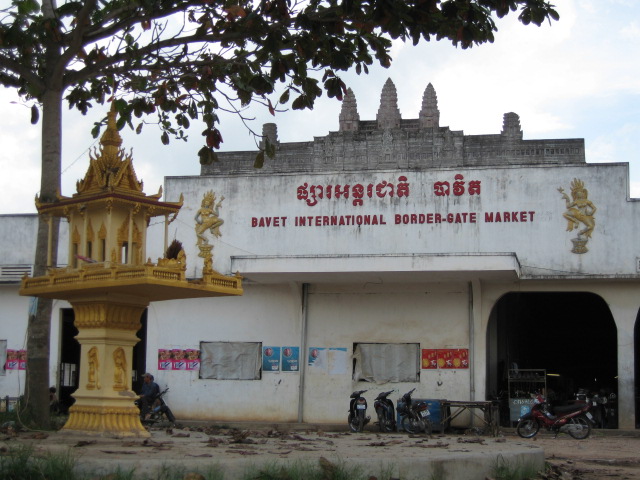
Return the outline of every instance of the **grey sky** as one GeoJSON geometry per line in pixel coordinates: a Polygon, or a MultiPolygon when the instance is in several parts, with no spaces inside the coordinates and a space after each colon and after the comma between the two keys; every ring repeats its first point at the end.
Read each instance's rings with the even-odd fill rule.
{"type": "MultiPolygon", "coordinates": [[[[555,0],[562,19],[551,26],[522,26],[515,18],[499,20],[495,43],[466,50],[456,49],[448,43],[429,43],[414,47],[409,44],[395,43],[392,56],[394,61],[390,69],[374,67],[369,75],[346,74],[342,77],[354,91],[361,120],[375,120],[383,84],[389,76],[396,85],[402,118],[417,118],[423,92],[430,81],[436,89],[441,117],[440,124],[468,134],[495,134],[501,131],[503,113],[514,112],[519,115],[525,138],[585,138],[587,163],[630,162],[631,197],[640,197],[640,61],[640,3],[635,0],[555,0]]],[[[40,126],[31,126],[29,109],[20,103],[11,91],[3,89],[0,93],[3,114],[0,120],[0,164],[3,174],[0,178],[0,213],[35,213],[33,200],[39,188],[40,168],[40,126]]],[[[160,143],[158,130],[152,125],[146,126],[141,136],[124,129],[124,148],[133,150],[134,165],[147,193],[156,193],[165,176],[199,174],[197,152],[202,145],[201,126],[194,122],[188,143],[173,140],[168,148],[160,143]]],[[[313,111],[277,113],[274,118],[259,105],[252,106],[247,113],[256,117],[251,127],[259,133],[264,122],[277,122],[280,142],[305,141],[338,129],[339,101],[325,97],[318,101],[313,111]]],[[[94,120],[104,115],[104,111],[95,109],[87,117],[65,110],[63,133],[63,194],[69,196],[75,192],[75,182],[84,176],[88,163],[88,150],[95,142],[89,133],[94,120]]],[[[255,150],[255,141],[236,118],[224,116],[221,128],[224,141],[221,150],[255,150]]]]}

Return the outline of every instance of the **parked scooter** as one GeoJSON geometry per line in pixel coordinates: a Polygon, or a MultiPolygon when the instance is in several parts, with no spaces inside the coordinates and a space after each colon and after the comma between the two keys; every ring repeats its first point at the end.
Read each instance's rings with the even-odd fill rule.
{"type": "Polygon", "coordinates": [[[366,415],[367,403],[366,399],[361,395],[368,390],[354,391],[350,397],[350,402],[348,420],[349,426],[352,432],[362,432],[366,424],[370,421],[370,417],[366,415]]]}
{"type": "Polygon", "coordinates": [[[392,432],[396,430],[396,418],[394,405],[392,400],[387,397],[396,390],[392,390],[387,392],[381,392],[376,398],[374,402],[374,408],[377,414],[379,428],[381,432],[392,432]]]}
{"type": "Polygon", "coordinates": [[[543,396],[539,393],[534,396],[534,403],[530,411],[519,419],[516,429],[519,436],[523,438],[532,438],[538,433],[541,427],[543,427],[558,434],[563,427],[574,439],[585,439],[591,434],[591,423],[594,420],[592,415],[589,411],[590,407],[590,403],[580,403],[572,405],[551,407],[545,400],[543,396]]]}
{"type": "Polygon", "coordinates": [[[429,435],[432,433],[432,424],[430,418],[430,414],[427,402],[413,402],[411,396],[415,388],[404,394],[398,402],[398,413],[402,416],[401,423],[402,428],[409,433],[418,433],[423,432],[429,435]]]}
{"type": "Polygon", "coordinates": [[[166,388],[157,395],[150,405],[143,406],[139,400],[135,402],[140,410],[140,418],[142,425],[149,426],[162,421],[165,419],[170,423],[175,425],[176,419],[169,407],[164,400],[164,395],[168,392],[169,388],[166,388]]]}
{"type": "Polygon", "coordinates": [[[593,428],[607,428],[607,422],[610,415],[609,413],[608,396],[604,390],[600,390],[600,392],[594,392],[590,393],[588,390],[581,388],[576,395],[576,401],[589,403],[591,407],[590,411],[594,417],[593,424],[593,428]]]}

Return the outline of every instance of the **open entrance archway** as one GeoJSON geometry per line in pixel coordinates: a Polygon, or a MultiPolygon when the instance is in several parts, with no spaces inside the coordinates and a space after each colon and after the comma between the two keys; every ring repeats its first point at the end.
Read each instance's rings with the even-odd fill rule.
{"type": "Polygon", "coordinates": [[[489,320],[487,343],[487,394],[501,401],[501,424],[508,427],[518,416],[517,408],[522,404],[526,406],[529,390],[545,388],[547,396],[556,404],[573,401],[581,388],[591,396],[597,395],[607,399],[600,401],[597,426],[617,429],[617,328],[609,307],[601,297],[592,293],[574,292],[517,292],[504,295],[495,305],[489,320]]]}

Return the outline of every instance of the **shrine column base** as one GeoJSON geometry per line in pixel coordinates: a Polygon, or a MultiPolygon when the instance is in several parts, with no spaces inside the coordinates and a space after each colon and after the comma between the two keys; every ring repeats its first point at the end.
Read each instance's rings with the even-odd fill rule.
{"type": "Polygon", "coordinates": [[[69,418],[61,431],[113,436],[149,437],[150,435],[140,422],[139,411],[134,402],[138,395],[131,390],[133,346],[139,341],[135,333],[141,328],[140,317],[149,303],[142,300],[121,295],[106,295],[71,301],[75,315],[75,325],[79,332],[76,338],[81,346],[79,387],[73,395],[76,401],[69,411],[69,418]]]}

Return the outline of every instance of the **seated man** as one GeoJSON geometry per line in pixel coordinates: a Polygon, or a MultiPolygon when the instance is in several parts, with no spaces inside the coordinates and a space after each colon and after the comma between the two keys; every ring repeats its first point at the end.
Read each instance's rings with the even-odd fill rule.
{"type": "Polygon", "coordinates": [[[141,410],[146,413],[150,410],[152,404],[160,393],[160,390],[158,384],[154,382],[154,376],[148,372],[143,375],[143,384],[141,388],[141,394],[139,398],[140,406],[141,410]]]}
{"type": "Polygon", "coordinates": [[[143,377],[143,384],[141,390],[141,394],[139,398],[139,403],[143,418],[148,419],[152,413],[164,413],[171,423],[175,423],[175,417],[169,408],[159,396],[160,394],[160,389],[157,383],[155,383],[153,374],[145,373],[143,377]]]}

